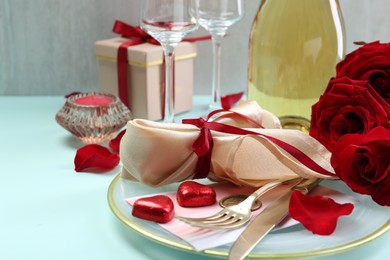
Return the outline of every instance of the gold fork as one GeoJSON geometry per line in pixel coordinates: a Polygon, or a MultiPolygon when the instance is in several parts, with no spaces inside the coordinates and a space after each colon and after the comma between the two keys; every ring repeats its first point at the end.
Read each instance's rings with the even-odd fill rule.
{"type": "Polygon", "coordinates": [[[298,180],[301,178],[291,178],[289,179],[282,179],[270,182],[264,185],[258,189],[239,204],[226,207],[217,213],[207,217],[202,218],[198,218],[176,217],[178,219],[192,226],[201,228],[212,229],[235,229],[240,227],[249,221],[251,216],[251,209],[254,202],[262,195],[270,190],[283,184],[286,184],[293,180],[298,180]]]}

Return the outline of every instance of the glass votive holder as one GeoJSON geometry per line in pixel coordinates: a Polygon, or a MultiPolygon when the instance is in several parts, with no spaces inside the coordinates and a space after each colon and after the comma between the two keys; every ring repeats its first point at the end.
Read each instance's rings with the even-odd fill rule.
{"type": "Polygon", "coordinates": [[[82,93],[70,96],[66,101],[62,108],[57,113],[55,119],[60,125],[70,132],[82,142],[86,144],[99,143],[103,143],[111,140],[118,131],[125,126],[128,121],[132,119],[131,111],[123,104],[117,96],[95,92],[90,92],[86,93],[82,93]]]}

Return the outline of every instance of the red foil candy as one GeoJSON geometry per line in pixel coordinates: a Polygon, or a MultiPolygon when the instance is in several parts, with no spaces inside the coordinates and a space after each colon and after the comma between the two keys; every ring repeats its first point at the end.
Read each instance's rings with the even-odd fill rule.
{"type": "Polygon", "coordinates": [[[205,185],[192,181],[186,181],[179,185],[176,198],[179,205],[183,207],[196,207],[212,205],[216,202],[216,192],[212,187],[205,185]]]}
{"type": "Polygon", "coordinates": [[[160,223],[167,223],[173,218],[174,214],[174,205],[172,201],[168,196],[162,195],[157,195],[155,196],[141,198],[135,201],[133,206],[132,213],[133,216],[143,219],[160,223]]]}

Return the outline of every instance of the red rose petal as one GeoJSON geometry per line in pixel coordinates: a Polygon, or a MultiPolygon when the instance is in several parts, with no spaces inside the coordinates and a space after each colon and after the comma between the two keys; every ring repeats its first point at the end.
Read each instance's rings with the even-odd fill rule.
{"type": "Polygon", "coordinates": [[[337,221],[340,216],[351,214],[354,207],[352,203],[340,204],[336,203],[333,199],[322,196],[306,196],[300,191],[297,190],[292,193],[289,206],[289,212],[291,217],[303,224],[304,227],[315,234],[322,235],[329,235],[333,233],[337,225],[337,221]]]}
{"type": "Polygon", "coordinates": [[[86,171],[87,170],[93,172],[100,172],[106,170],[110,170],[114,168],[119,164],[120,160],[119,155],[111,153],[107,148],[100,145],[94,144],[89,144],[77,150],[76,155],[74,161],[75,167],[75,171],[78,172],[86,171]]]}
{"type": "Polygon", "coordinates": [[[119,153],[120,143],[121,140],[126,131],[127,130],[124,130],[122,131],[113,139],[109,142],[109,147],[114,151],[118,153],[119,153]]]}
{"type": "Polygon", "coordinates": [[[239,92],[239,93],[227,95],[228,96],[221,97],[221,104],[223,109],[228,110],[233,107],[233,105],[239,101],[242,97],[244,93],[245,92],[239,92]]]}

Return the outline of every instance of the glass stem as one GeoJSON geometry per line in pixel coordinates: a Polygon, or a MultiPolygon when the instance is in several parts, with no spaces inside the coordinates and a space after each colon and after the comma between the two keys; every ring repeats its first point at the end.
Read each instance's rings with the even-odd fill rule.
{"type": "Polygon", "coordinates": [[[221,57],[222,41],[224,37],[225,33],[215,33],[213,34],[212,34],[213,56],[213,62],[212,67],[213,65],[212,78],[212,98],[210,106],[213,109],[220,108],[220,104],[219,106],[221,94],[220,90],[221,80],[221,57]]]}
{"type": "Polygon", "coordinates": [[[174,93],[174,54],[175,46],[169,44],[165,44],[167,45],[163,45],[165,62],[165,70],[164,93],[164,104],[162,109],[163,121],[167,123],[174,123],[174,99],[173,101],[174,93]]]}

